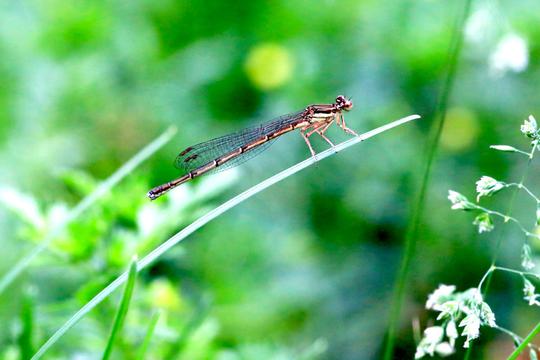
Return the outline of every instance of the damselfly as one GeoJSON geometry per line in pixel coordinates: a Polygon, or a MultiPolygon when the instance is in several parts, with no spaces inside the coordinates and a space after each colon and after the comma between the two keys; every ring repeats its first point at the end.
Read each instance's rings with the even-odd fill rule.
{"type": "Polygon", "coordinates": [[[278,137],[298,128],[312,155],[316,156],[309,140],[310,136],[316,133],[332,146],[335,145],[326,137],[325,133],[330,126],[334,122],[347,133],[357,136],[355,132],[347,127],[342,112],[351,110],[353,106],[352,101],[339,94],[334,104],[315,104],[307,106],[304,110],[279,117],[267,123],[250,128],[189,147],[179,153],[175,161],[175,166],[186,171],[185,175],[150,190],[147,195],[152,201],[166,192],[183,183],[207,173],[227,169],[240,164],[258,154],[265,149],[278,137]]]}

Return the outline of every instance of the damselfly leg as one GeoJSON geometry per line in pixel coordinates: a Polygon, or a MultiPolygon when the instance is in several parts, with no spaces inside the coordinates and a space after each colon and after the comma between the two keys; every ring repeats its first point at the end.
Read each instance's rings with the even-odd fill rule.
{"type": "Polygon", "coordinates": [[[347,127],[345,121],[344,117],[342,113],[341,112],[338,116],[340,120],[338,124],[344,131],[354,136],[358,136],[358,134],[353,130],[347,127]]]}

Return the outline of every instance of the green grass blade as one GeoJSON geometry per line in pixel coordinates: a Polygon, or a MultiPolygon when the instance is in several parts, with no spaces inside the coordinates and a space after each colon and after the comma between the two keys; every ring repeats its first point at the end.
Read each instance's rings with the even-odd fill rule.
{"type": "Polygon", "coordinates": [[[124,291],[118,310],[116,314],[108,341],[101,360],[109,360],[114,344],[122,329],[124,322],[126,316],[129,308],[137,276],[137,260],[138,259],[134,258],[131,263],[128,272],[127,282],[124,291]]]}
{"type": "Polygon", "coordinates": [[[422,219],[426,195],[429,184],[433,162],[438,148],[439,142],[444,125],[447,111],[448,103],[452,90],[463,41],[465,24],[469,14],[472,0],[464,0],[464,4],[463,11],[458,15],[449,49],[448,71],[444,82],[435,113],[431,136],[427,147],[428,151],[420,189],[413,210],[411,220],[405,238],[405,249],[396,280],[390,313],[389,323],[384,350],[384,360],[391,360],[393,356],[396,332],[398,326],[401,313],[401,307],[404,297],[409,275],[411,262],[415,252],[420,223],[422,219]]]}
{"type": "MultiPolygon", "coordinates": [[[[420,118],[420,115],[410,115],[350,139],[320,153],[316,157],[311,157],[261,182],[210,211],[174,235],[143,258],[138,263],[138,271],[142,270],[177,244],[191,234],[212,220],[234,207],[269,187],[310,166],[324,159],[361,142],[396,127],[420,118]]],[[[101,302],[127,280],[127,272],[125,272],[116,279],[80,309],[44,343],[32,359],[35,360],[41,358],[49,348],[53,345],[70,329],[91,310],[101,302]]]]}
{"type": "Polygon", "coordinates": [[[144,360],[146,355],[147,350],[151,341],[152,337],[160,316],[160,312],[155,312],[152,316],[144,339],[142,343],[137,356],[137,360],[144,360]]]}
{"type": "Polygon", "coordinates": [[[21,309],[21,315],[20,315],[22,327],[20,336],[18,338],[18,344],[22,360],[30,358],[34,351],[33,344],[32,335],[33,337],[35,319],[34,312],[34,305],[33,300],[31,294],[27,293],[24,296],[21,309]]]}
{"type": "Polygon", "coordinates": [[[138,166],[145,160],[153,154],[169,141],[176,132],[176,128],[170,127],[161,135],[141,150],[114,173],[97,187],[94,191],[79,202],[68,214],[63,222],[59,224],[48,233],[41,243],[34,248],[30,253],[25,256],[17,263],[0,280],[0,294],[24,271],[37,256],[47,249],[50,244],[66,227],[70,223],[79,216],[138,166]]]}
{"type": "Polygon", "coordinates": [[[535,337],[537,335],[540,333],[540,321],[531,331],[523,341],[512,353],[507,359],[508,360],[516,360],[522,351],[526,349],[528,345],[535,337]]]}

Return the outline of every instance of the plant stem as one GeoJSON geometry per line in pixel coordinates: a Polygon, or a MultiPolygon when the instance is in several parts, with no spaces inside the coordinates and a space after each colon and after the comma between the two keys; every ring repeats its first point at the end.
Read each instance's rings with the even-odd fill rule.
{"type": "Polygon", "coordinates": [[[492,215],[498,216],[504,219],[505,222],[511,221],[518,225],[520,229],[526,236],[535,238],[540,239],[540,235],[538,235],[529,231],[515,218],[508,215],[506,215],[500,212],[491,210],[475,204],[472,205],[477,209],[492,215]]]}
{"type": "Polygon", "coordinates": [[[414,255],[418,236],[418,231],[422,217],[426,194],[429,183],[433,163],[446,118],[448,104],[456,73],[459,56],[461,51],[464,34],[465,22],[469,14],[472,0],[464,0],[463,12],[457,16],[455,25],[452,34],[448,55],[448,70],[443,85],[435,113],[435,121],[432,128],[432,135],[427,147],[427,156],[420,189],[416,199],[408,229],[405,238],[404,252],[394,287],[387,334],[384,349],[383,360],[391,360],[393,357],[395,338],[401,312],[401,307],[405,293],[406,284],[408,280],[410,268],[410,264],[414,255]]]}
{"type": "Polygon", "coordinates": [[[536,202],[538,204],[540,203],[540,199],[531,192],[533,191],[531,191],[521,183],[506,183],[508,184],[504,184],[508,187],[514,186],[518,188],[518,189],[522,189],[526,191],[536,202]]]}
{"type": "Polygon", "coordinates": [[[524,340],[523,339],[513,332],[505,328],[501,327],[497,325],[494,328],[512,337],[515,343],[520,343],[524,340]]]}
{"type": "Polygon", "coordinates": [[[481,291],[481,289],[484,282],[489,275],[490,274],[496,269],[496,267],[492,265],[486,272],[483,276],[478,286],[478,291],[482,292],[481,291]]]}
{"type": "Polygon", "coordinates": [[[526,272],[499,266],[494,266],[493,269],[495,270],[499,270],[516,274],[523,276],[528,276],[537,277],[538,279],[539,275],[538,274],[530,272],[526,272]]]}
{"type": "Polygon", "coordinates": [[[513,269],[509,268],[492,265],[486,272],[483,276],[478,286],[478,290],[481,291],[482,286],[484,282],[493,271],[498,270],[515,274],[522,276],[529,276],[533,277],[538,278],[540,277],[539,275],[531,272],[526,272],[513,269]]]}

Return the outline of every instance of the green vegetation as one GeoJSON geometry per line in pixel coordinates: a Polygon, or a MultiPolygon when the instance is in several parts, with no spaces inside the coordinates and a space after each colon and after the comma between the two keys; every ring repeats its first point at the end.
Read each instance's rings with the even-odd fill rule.
{"type": "MultiPolygon", "coordinates": [[[[534,156],[538,134],[540,63],[540,3],[530,0],[507,2],[461,0],[453,2],[419,1],[250,2],[194,1],[65,2],[52,0],[37,2],[6,2],[0,6],[0,219],[0,359],[67,358],[156,359],[407,359],[430,355],[461,359],[517,358],[521,352],[534,359],[540,328],[539,289],[538,162],[534,156]],[[258,157],[236,168],[190,181],[152,203],[145,196],[148,189],[181,175],[171,162],[186,147],[316,103],[331,103],[339,93],[352,97],[355,107],[346,115],[347,125],[362,134],[414,113],[423,117],[356,144],[349,142],[335,155],[321,138],[312,140],[319,157],[297,165],[310,155],[299,133],[287,134],[258,157]],[[525,149],[524,138],[534,145],[525,149]]],[[[327,134],[337,145],[351,138],[334,125],[327,134]]]]}

